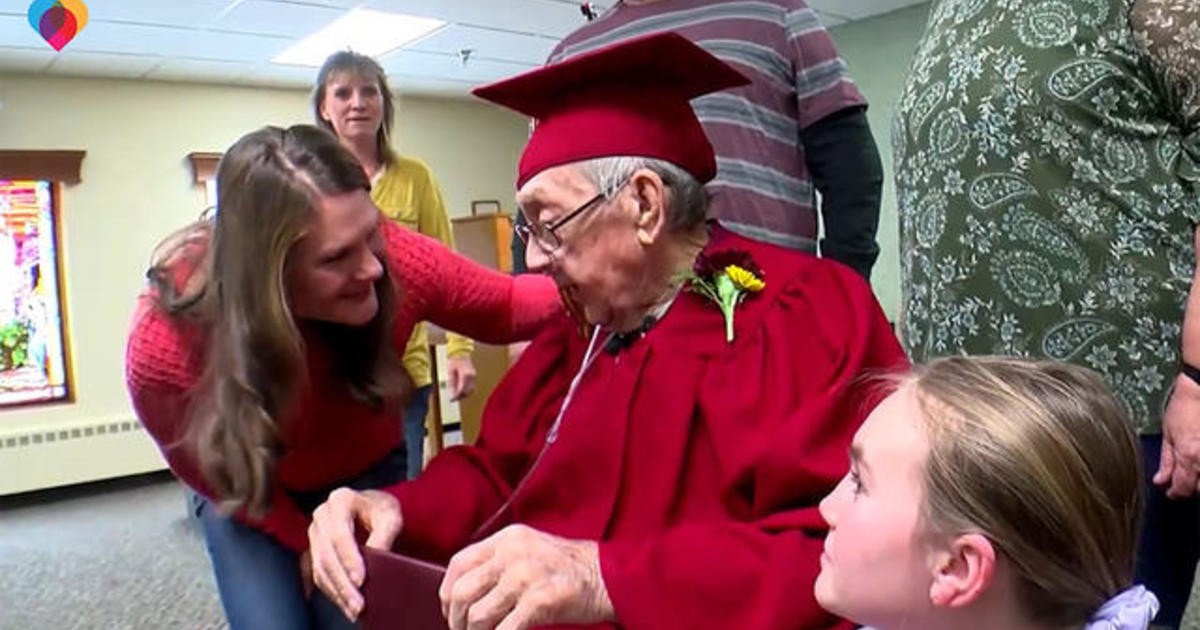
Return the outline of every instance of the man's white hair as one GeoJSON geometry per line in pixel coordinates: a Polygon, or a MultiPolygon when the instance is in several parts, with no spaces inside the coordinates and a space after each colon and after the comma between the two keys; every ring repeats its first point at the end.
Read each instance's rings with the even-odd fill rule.
{"type": "Polygon", "coordinates": [[[666,203],[669,231],[687,231],[704,222],[708,205],[708,196],[703,186],[691,173],[667,161],[653,158],[634,156],[615,156],[589,159],[578,164],[582,173],[607,199],[611,199],[634,172],[643,168],[653,171],[662,179],[666,187],[666,203]]]}

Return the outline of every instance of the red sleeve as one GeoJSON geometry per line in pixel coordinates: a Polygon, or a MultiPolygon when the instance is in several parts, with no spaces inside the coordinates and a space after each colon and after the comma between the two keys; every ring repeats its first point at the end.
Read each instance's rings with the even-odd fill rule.
{"type": "Polygon", "coordinates": [[[412,321],[430,321],[451,331],[488,343],[506,343],[532,338],[544,322],[563,310],[555,283],[547,276],[536,274],[508,275],[485,267],[453,251],[437,241],[385,220],[381,222],[392,273],[401,286],[401,311],[413,315],[412,321]]]}
{"type": "Polygon", "coordinates": [[[453,447],[438,455],[417,480],[387,489],[399,499],[405,522],[397,547],[405,552],[442,562],[471,541],[472,534],[499,509],[537,456],[547,431],[559,409],[575,366],[570,365],[579,344],[570,343],[571,335],[578,336],[569,320],[562,315],[539,335],[501,382],[489,399],[484,412],[481,433],[474,445],[453,447]]]}
{"type": "MultiPolygon", "coordinates": [[[[210,499],[214,496],[184,438],[192,390],[202,373],[201,355],[197,348],[202,347],[203,339],[199,329],[175,320],[158,309],[149,295],[142,295],[136,308],[126,349],[126,381],[137,416],[157,444],[171,471],[183,483],[210,499]]],[[[268,534],[290,549],[300,551],[307,548],[308,519],[277,484],[272,496],[272,507],[262,519],[252,519],[244,514],[235,514],[235,518],[268,534]]]]}
{"type": "Polygon", "coordinates": [[[644,539],[599,543],[602,574],[621,625],[631,630],[673,627],[698,629],[782,630],[853,627],[819,608],[812,594],[826,530],[816,505],[836,484],[847,468],[847,449],[853,434],[879,398],[867,375],[905,367],[906,360],[868,286],[847,267],[816,260],[812,272],[764,320],[758,349],[710,366],[703,383],[699,409],[716,450],[732,481],[724,482],[747,512],[738,520],[712,524],[690,523],[644,539]]]}

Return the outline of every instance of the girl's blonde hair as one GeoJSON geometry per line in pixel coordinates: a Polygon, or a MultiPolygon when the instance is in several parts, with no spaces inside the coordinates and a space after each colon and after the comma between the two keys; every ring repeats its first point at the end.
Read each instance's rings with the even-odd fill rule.
{"type": "Polygon", "coordinates": [[[925,470],[923,520],[929,536],[952,536],[970,532],[983,534],[1013,566],[1020,603],[1031,619],[1057,628],[1083,625],[1104,602],[1131,584],[1144,499],[1139,444],[1121,404],[1097,375],[1083,368],[1061,363],[993,357],[953,357],[938,360],[919,370],[908,380],[917,395],[930,448],[925,470]]]}

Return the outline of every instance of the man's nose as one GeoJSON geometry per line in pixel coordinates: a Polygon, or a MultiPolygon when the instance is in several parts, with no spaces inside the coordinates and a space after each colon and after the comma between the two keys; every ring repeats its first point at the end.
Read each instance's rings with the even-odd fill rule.
{"type": "Polygon", "coordinates": [[[535,238],[531,236],[525,244],[525,260],[528,271],[534,273],[545,273],[549,269],[551,258],[537,242],[535,238]]]}

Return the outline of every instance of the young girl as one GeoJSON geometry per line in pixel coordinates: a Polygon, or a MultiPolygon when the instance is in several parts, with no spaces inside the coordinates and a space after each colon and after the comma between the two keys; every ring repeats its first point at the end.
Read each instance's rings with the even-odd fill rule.
{"type": "Polygon", "coordinates": [[[969,629],[974,630],[1144,630],[1159,607],[1154,595],[1131,581],[1143,501],[1137,439],[1117,400],[1093,373],[1071,365],[998,358],[955,357],[938,360],[904,379],[858,430],[851,447],[851,471],[819,507],[830,528],[814,593],[820,605],[851,620],[885,630],[969,629]]]}

